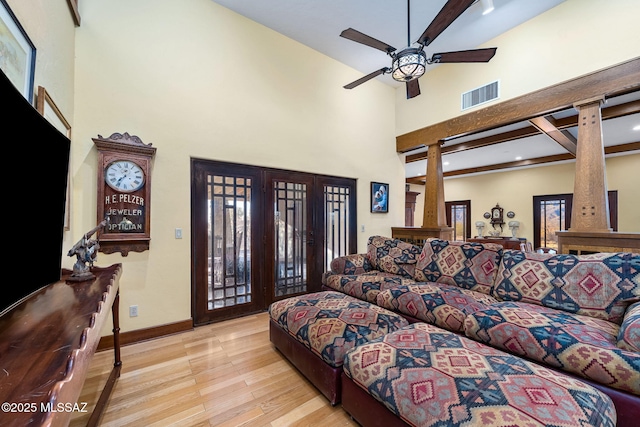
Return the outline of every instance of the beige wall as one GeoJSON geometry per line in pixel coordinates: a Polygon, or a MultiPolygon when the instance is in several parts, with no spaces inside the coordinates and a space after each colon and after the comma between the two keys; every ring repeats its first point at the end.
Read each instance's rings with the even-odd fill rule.
{"type": "MultiPolygon", "coordinates": [[[[400,135],[460,115],[460,97],[462,93],[496,80],[500,80],[501,96],[495,103],[503,101],[635,58],[639,55],[636,17],[640,12],[640,3],[635,0],[608,1],[604,0],[567,0],[563,3],[480,47],[498,46],[497,55],[487,64],[443,64],[434,68],[420,80],[423,95],[407,101],[402,91],[396,91],[396,134],[400,135]],[[604,28],[615,29],[603,32],[604,28]]],[[[445,200],[472,200],[472,222],[483,220],[482,215],[498,202],[506,211],[513,210],[521,222],[520,235],[532,240],[532,195],[573,193],[574,163],[520,170],[445,179],[445,200]]],[[[640,165],[639,154],[629,156],[607,159],[608,187],[619,191],[619,231],[640,231],[639,209],[640,197],[631,177],[640,165]]],[[[423,196],[419,196],[416,208],[415,225],[422,225],[423,196]]],[[[413,191],[424,192],[424,186],[412,186],[413,191]]],[[[492,104],[483,104],[479,109],[492,104]]]]}
{"type": "Polygon", "coordinates": [[[121,326],[124,331],[184,320],[191,317],[190,158],[203,158],[355,178],[358,182],[358,246],[363,249],[370,233],[389,234],[391,226],[403,221],[404,177],[402,157],[395,153],[394,89],[376,81],[356,94],[341,87],[359,76],[356,71],[207,0],[180,1],[176,0],[95,0],[83,3],[81,27],[76,32],[76,106],[74,138],[74,211],[70,243],[96,224],[96,176],[97,156],[91,137],[125,131],[158,148],[152,171],[151,219],[151,250],[143,253],[100,255],[98,265],[123,262],[121,305],[125,308],[121,326]],[[369,184],[372,180],[390,183],[390,214],[384,215],[369,214],[369,184]],[[139,305],[139,318],[128,318],[128,306],[139,305]],[[174,239],[174,228],[182,228],[184,239],[174,239]]]}
{"type": "MultiPolygon", "coordinates": [[[[99,254],[98,266],[121,262],[125,271],[121,280],[122,330],[127,331],[190,319],[190,158],[197,157],[356,178],[358,182],[358,249],[362,252],[369,234],[390,234],[390,227],[404,224],[404,158],[395,153],[395,135],[456,115],[459,92],[482,84],[499,74],[503,81],[503,97],[512,97],[583,73],[590,67],[597,70],[629,58],[629,49],[610,33],[619,33],[622,40],[633,40],[624,27],[632,19],[617,12],[617,4],[629,5],[633,0],[614,2],[590,0],[570,0],[536,20],[538,26],[503,37],[498,53],[504,57],[482,72],[480,68],[436,69],[424,79],[423,95],[409,102],[404,99],[404,88],[395,90],[375,80],[359,88],[357,94],[341,87],[362,74],[206,0],[94,0],[80,1],[82,25],[75,29],[65,0],[8,1],[37,48],[36,84],[45,86],[73,127],[71,168],[73,187],[71,230],[65,233],[65,250],[96,224],[97,155],[91,137],[125,131],[158,148],[153,169],[151,251],[123,256],[99,254]],[[390,182],[390,214],[384,215],[369,214],[369,181],[390,182]],[[597,18],[615,22],[616,31],[598,31],[598,37],[587,37],[589,48],[576,48],[583,40],[572,32],[590,32],[589,22],[595,26],[596,6],[602,6],[597,18]],[[506,57],[514,54],[522,61],[526,50],[542,55],[541,62],[517,66],[506,57]],[[139,305],[139,318],[127,317],[128,305],[139,305]],[[184,239],[174,239],[174,228],[183,228],[184,239]],[[522,40],[508,48],[512,38],[522,40]],[[525,71],[535,66],[532,76],[525,71]]],[[[629,207],[630,218],[623,221],[633,223],[638,206],[621,195],[621,211],[629,207]]],[[[446,180],[447,199],[465,193],[453,184],[462,180],[446,180]]],[[[610,182],[624,181],[629,172],[608,171],[610,182]]],[[[473,205],[495,204],[495,191],[485,190],[488,198],[473,205]]],[[[502,183],[499,191],[506,198],[511,190],[502,183]]],[[[63,265],[70,268],[74,260],[64,256],[63,265]]]]}
{"type": "MultiPolygon", "coordinates": [[[[474,175],[458,178],[449,178],[444,181],[446,200],[471,200],[472,234],[477,234],[474,225],[475,221],[484,221],[486,225],[484,230],[485,234],[492,229],[487,220],[482,216],[498,203],[506,212],[512,211],[517,215],[512,219],[520,221],[518,236],[533,242],[533,196],[573,193],[575,162],[565,163],[507,172],[474,175]]],[[[619,231],[628,232],[640,232],[640,188],[632,177],[636,175],[640,162],[640,154],[626,155],[606,159],[608,190],[618,190],[618,223],[619,231]]],[[[510,236],[509,228],[505,225],[504,235],[510,236]]],[[[417,186],[417,191],[424,191],[424,187],[417,186]]],[[[418,211],[423,206],[417,206],[418,211]]]]}
{"type": "MultiPolygon", "coordinates": [[[[500,99],[492,103],[503,101],[626,61],[639,56],[637,17],[640,13],[640,3],[636,0],[567,0],[559,5],[479,47],[498,47],[497,53],[489,63],[471,64],[444,64],[436,66],[420,80],[423,95],[407,101],[403,91],[396,92],[396,134],[400,135],[460,115],[460,104],[461,94],[496,80],[500,80],[500,99]]],[[[484,108],[489,103],[475,108],[484,108]]]]}

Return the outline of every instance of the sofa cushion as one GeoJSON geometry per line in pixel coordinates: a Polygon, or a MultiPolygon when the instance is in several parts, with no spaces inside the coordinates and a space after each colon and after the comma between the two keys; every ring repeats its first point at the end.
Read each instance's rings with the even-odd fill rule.
{"type": "Polygon", "coordinates": [[[533,304],[509,302],[500,302],[483,309],[477,310],[466,317],[464,325],[465,334],[473,339],[547,365],[570,372],[608,386],[640,395],[640,353],[623,350],[616,345],[620,327],[615,323],[587,316],[573,314],[533,304]]]}
{"type": "Polygon", "coordinates": [[[640,352],[640,300],[630,306],[627,310],[622,324],[619,331],[617,345],[621,348],[629,351],[640,352]]]}
{"type": "Polygon", "coordinates": [[[362,274],[373,270],[373,266],[371,264],[367,255],[365,254],[352,254],[334,258],[330,264],[330,272],[336,274],[346,274],[353,275],[362,274]]]}
{"type": "Polygon", "coordinates": [[[411,284],[416,283],[411,279],[409,279],[389,273],[377,272],[377,274],[373,273],[368,273],[357,275],[334,275],[327,277],[325,285],[328,287],[362,300],[372,303],[376,303],[376,298],[379,292],[404,284],[411,284]]]}
{"type": "Polygon", "coordinates": [[[516,251],[504,251],[492,295],[501,300],[526,302],[606,320],[621,324],[626,308],[634,298],[640,297],[640,254],[626,253],[603,253],[579,256],[564,254],[555,255],[531,253],[516,251]]]}
{"type": "Polygon", "coordinates": [[[326,291],[292,297],[272,303],[269,308],[270,317],[279,327],[305,346],[334,368],[342,365],[346,352],[356,346],[386,334],[407,325],[406,319],[385,309],[338,292],[326,291]]]}
{"type": "Polygon", "coordinates": [[[434,324],[445,329],[456,332],[462,332],[464,328],[464,319],[468,314],[489,304],[496,303],[496,299],[486,294],[443,284],[420,282],[410,285],[400,285],[379,292],[376,300],[376,304],[387,309],[405,314],[430,324],[434,324]]]}
{"type": "Polygon", "coordinates": [[[422,427],[439,426],[459,427],[466,426],[573,426],[577,427],[596,426],[616,426],[616,408],[608,396],[583,382],[501,351],[427,324],[416,323],[355,348],[347,354],[343,367],[346,376],[409,425],[422,427]]]}
{"type": "Polygon", "coordinates": [[[422,248],[406,242],[396,239],[379,236],[371,236],[368,241],[367,252],[368,259],[373,267],[384,272],[400,275],[411,279],[414,275],[416,262],[421,252],[422,248]]]}
{"type": "Polygon", "coordinates": [[[443,283],[483,293],[489,294],[495,277],[502,252],[502,246],[494,244],[486,244],[435,239],[428,239],[423,248],[416,265],[415,278],[417,282],[432,282],[443,283]]]}

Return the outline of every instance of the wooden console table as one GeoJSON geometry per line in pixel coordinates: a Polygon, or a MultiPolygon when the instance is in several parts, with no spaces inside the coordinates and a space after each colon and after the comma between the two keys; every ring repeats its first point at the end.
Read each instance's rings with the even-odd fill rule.
{"type": "Polygon", "coordinates": [[[501,245],[505,249],[520,250],[520,243],[526,243],[527,239],[514,239],[507,237],[484,237],[482,238],[473,238],[467,239],[468,242],[489,243],[493,243],[501,245]]]}
{"type": "Polygon", "coordinates": [[[392,238],[398,239],[422,247],[429,238],[437,238],[445,240],[453,240],[453,228],[445,228],[409,227],[392,227],[392,238]]]}
{"type": "Polygon", "coordinates": [[[114,366],[87,425],[97,425],[121,370],[119,331],[119,280],[122,270],[121,263],[104,268],[95,268],[91,270],[97,277],[93,280],[82,282],[65,282],[72,272],[63,268],[61,280],[42,289],[33,294],[0,317],[0,402],[3,406],[0,412],[0,426],[67,426],[73,412],[88,412],[92,409],[85,407],[86,403],[78,401],[91,359],[97,349],[101,331],[111,309],[113,321],[114,347],[114,366]]]}

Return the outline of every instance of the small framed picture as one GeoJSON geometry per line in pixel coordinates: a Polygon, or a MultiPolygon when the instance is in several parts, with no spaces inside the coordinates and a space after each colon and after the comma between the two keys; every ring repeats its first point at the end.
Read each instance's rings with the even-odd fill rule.
{"type": "Polygon", "coordinates": [[[11,10],[5,0],[0,0],[0,53],[0,67],[9,80],[17,87],[29,103],[33,103],[35,59],[36,51],[35,47],[11,10]]]}
{"type": "Polygon", "coordinates": [[[388,213],[388,205],[389,185],[385,183],[371,182],[371,212],[376,213],[388,213]]]}

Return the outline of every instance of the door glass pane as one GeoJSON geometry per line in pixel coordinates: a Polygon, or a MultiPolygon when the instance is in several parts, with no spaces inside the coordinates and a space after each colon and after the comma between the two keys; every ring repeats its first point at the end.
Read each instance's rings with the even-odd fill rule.
{"type": "Polygon", "coordinates": [[[325,245],[324,250],[325,266],[325,270],[330,270],[330,264],[333,259],[340,256],[348,255],[350,244],[349,236],[351,231],[349,227],[349,222],[351,213],[349,208],[350,202],[350,187],[330,185],[324,185],[325,233],[325,245]]]}
{"type": "Polygon", "coordinates": [[[250,208],[251,192],[251,179],[243,177],[208,175],[208,309],[212,310],[251,302],[250,246],[251,238],[250,234],[251,228],[250,208]]]}
{"type": "Polygon", "coordinates": [[[540,201],[540,244],[542,247],[546,247],[558,250],[558,245],[556,233],[558,231],[566,229],[566,201],[563,199],[559,199],[555,200],[544,200],[540,201]]]}
{"type": "Polygon", "coordinates": [[[454,240],[460,241],[464,241],[467,234],[466,226],[467,222],[467,209],[466,205],[459,205],[453,204],[451,207],[451,226],[453,229],[454,236],[454,240]]]}
{"type": "Polygon", "coordinates": [[[307,250],[306,245],[307,225],[307,184],[274,181],[274,225],[275,245],[274,249],[275,263],[275,297],[305,292],[307,288],[306,265],[307,250]]]}

